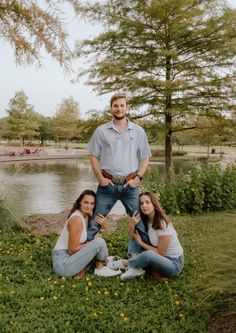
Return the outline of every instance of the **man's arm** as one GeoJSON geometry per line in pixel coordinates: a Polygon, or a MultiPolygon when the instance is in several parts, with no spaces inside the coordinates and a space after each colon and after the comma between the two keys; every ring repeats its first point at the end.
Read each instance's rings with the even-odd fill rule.
{"type": "Polygon", "coordinates": [[[91,154],[91,158],[90,158],[93,171],[98,181],[101,186],[106,186],[111,183],[112,183],[111,180],[107,179],[108,178],[103,177],[102,172],[100,167],[100,163],[98,158],[96,156],[92,155],[91,154]]]}
{"type": "Polygon", "coordinates": [[[139,167],[138,172],[137,172],[140,177],[143,177],[145,173],[149,163],[149,157],[142,159],[139,164],[139,167]]]}
{"type": "Polygon", "coordinates": [[[149,157],[143,159],[139,162],[139,166],[138,170],[137,175],[134,179],[129,180],[126,184],[127,187],[128,183],[131,187],[138,187],[140,184],[141,179],[143,176],[148,166],[149,162],[149,157]]]}

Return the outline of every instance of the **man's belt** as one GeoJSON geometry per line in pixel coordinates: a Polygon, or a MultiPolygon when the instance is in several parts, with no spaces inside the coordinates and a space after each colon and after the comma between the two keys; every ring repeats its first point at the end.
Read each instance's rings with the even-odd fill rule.
{"type": "Polygon", "coordinates": [[[105,171],[106,170],[102,170],[102,173],[103,177],[104,177],[108,179],[113,180],[111,181],[115,184],[124,184],[128,182],[129,180],[133,179],[137,176],[137,172],[130,173],[129,175],[125,176],[113,176],[105,171]]]}

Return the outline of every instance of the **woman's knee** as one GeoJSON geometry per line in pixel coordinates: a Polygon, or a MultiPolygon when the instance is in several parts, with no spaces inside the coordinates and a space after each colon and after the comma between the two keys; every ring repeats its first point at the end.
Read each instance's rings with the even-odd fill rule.
{"type": "Polygon", "coordinates": [[[94,243],[97,248],[101,249],[105,247],[107,247],[105,240],[101,237],[97,237],[99,238],[95,238],[92,242],[94,243]]]}
{"type": "Polygon", "coordinates": [[[147,250],[146,252],[145,250],[146,259],[149,261],[155,258],[157,254],[156,252],[155,254],[155,252],[151,250],[147,250]]]}

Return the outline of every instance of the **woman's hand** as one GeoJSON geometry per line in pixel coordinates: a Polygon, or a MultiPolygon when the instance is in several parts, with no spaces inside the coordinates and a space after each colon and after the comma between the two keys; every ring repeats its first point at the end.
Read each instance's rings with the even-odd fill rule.
{"type": "Polygon", "coordinates": [[[139,245],[141,245],[139,244],[143,242],[142,241],[141,237],[137,231],[136,229],[134,232],[134,238],[139,245]]]}
{"type": "Polygon", "coordinates": [[[137,211],[130,217],[129,222],[129,233],[130,237],[134,239],[134,233],[136,225],[139,223],[140,219],[140,215],[137,211]]]}
{"type": "Polygon", "coordinates": [[[95,220],[101,227],[103,230],[106,229],[108,220],[107,217],[104,216],[100,214],[98,214],[97,216],[96,214],[95,220]]]}
{"type": "Polygon", "coordinates": [[[136,210],[134,213],[130,218],[130,224],[135,227],[139,222],[140,220],[140,212],[139,214],[136,210]]]}

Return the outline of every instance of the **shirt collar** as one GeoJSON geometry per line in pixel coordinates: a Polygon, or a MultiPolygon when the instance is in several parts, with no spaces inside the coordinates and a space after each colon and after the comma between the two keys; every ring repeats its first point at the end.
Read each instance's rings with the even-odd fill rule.
{"type": "MultiPolygon", "coordinates": [[[[110,128],[114,128],[112,129],[116,130],[113,120],[113,119],[107,123],[107,127],[110,128]]],[[[132,122],[127,118],[128,122],[128,124],[127,129],[129,130],[133,130],[134,128],[134,126],[132,122]]]]}

